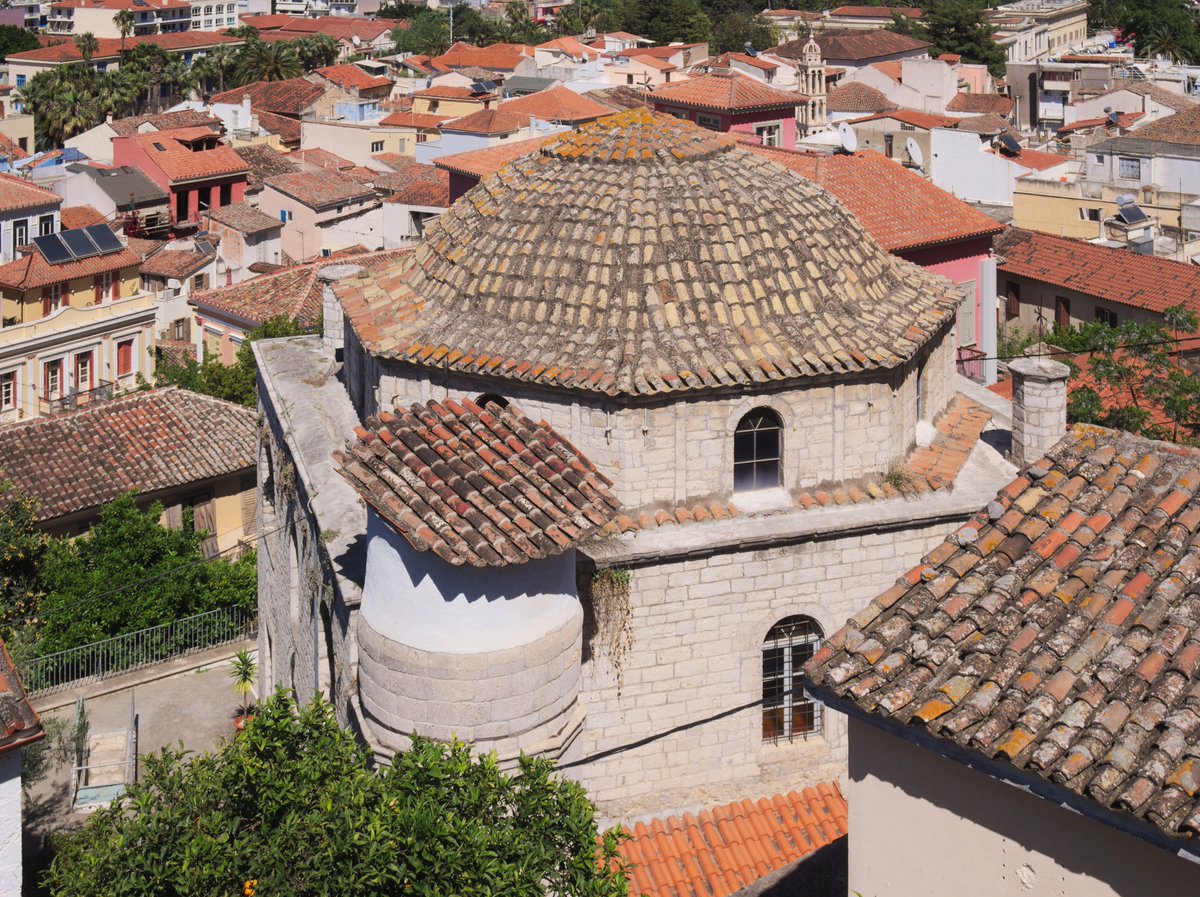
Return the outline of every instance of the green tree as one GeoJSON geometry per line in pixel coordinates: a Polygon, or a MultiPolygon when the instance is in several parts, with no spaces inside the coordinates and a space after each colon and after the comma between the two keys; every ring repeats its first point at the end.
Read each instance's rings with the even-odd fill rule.
{"type": "Polygon", "coordinates": [[[3,24],[0,28],[0,62],[4,61],[8,54],[26,51],[38,48],[39,44],[38,39],[35,33],[26,29],[3,24]]]}
{"type": "Polygon", "coordinates": [[[240,60],[238,52],[224,46],[218,46],[208,52],[194,63],[193,71],[200,85],[207,91],[223,92],[229,87],[239,86],[235,83],[234,73],[240,60]]]}
{"type": "Polygon", "coordinates": [[[966,62],[987,65],[990,73],[998,77],[1004,74],[1006,66],[1006,53],[994,40],[994,29],[985,22],[985,0],[941,0],[925,5],[925,16],[922,24],[893,15],[892,30],[932,42],[931,55],[947,53],[961,55],[966,62]]]}
{"type": "Polygon", "coordinates": [[[255,41],[259,39],[259,31],[252,26],[246,25],[241,25],[227,29],[226,33],[230,36],[241,39],[247,42],[255,41]]]}
{"type": "Polygon", "coordinates": [[[750,43],[755,49],[761,51],[776,45],[776,33],[770,22],[761,14],[748,14],[741,12],[736,12],[718,19],[714,17],[713,48],[715,53],[734,52],[743,52],[746,43],[750,43]]]}
{"type": "Polygon", "coordinates": [[[1195,12],[1184,4],[1160,0],[1122,0],[1114,13],[1119,32],[1134,37],[1135,49],[1139,57],[1153,56],[1159,53],[1185,61],[1200,59],[1200,35],[1195,12]]]}
{"type": "Polygon", "coordinates": [[[113,76],[82,65],[67,65],[42,72],[30,79],[20,91],[21,102],[34,117],[36,147],[41,150],[61,147],[66,140],[103,122],[108,113],[125,115],[125,95],[115,88],[116,83],[113,76]]]}
{"type": "Polygon", "coordinates": [[[182,530],[160,525],[163,506],[156,502],[141,511],[132,492],[105,505],[96,524],[83,538],[54,540],[41,563],[40,578],[45,595],[40,604],[39,653],[49,653],[165,623],[208,610],[235,605],[251,609],[257,604],[254,552],[246,552],[235,562],[205,559],[200,549],[209,534],[193,530],[191,510],[185,510],[182,530]],[[115,586],[136,581],[137,586],[114,592],[115,586]]]}
{"type": "Polygon", "coordinates": [[[306,74],[318,68],[333,65],[337,60],[338,50],[336,42],[329,35],[319,33],[298,39],[294,43],[303,70],[306,74]]]}
{"type": "Polygon", "coordinates": [[[502,773],[493,757],[475,758],[463,744],[442,745],[417,737],[410,752],[397,755],[392,765],[371,771],[367,753],[319,699],[300,707],[282,690],[260,703],[245,731],[213,752],[191,757],[171,749],[144,758],[142,779],[127,789],[125,802],[95,812],[81,831],[64,839],[44,882],[53,895],[131,897],[242,894],[247,882],[254,882],[258,894],[297,897],[328,894],[503,895],[514,897],[624,897],[629,889],[617,855],[618,833],[598,833],[594,809],[581,785],[558,777],[550,761],[522,757],[517,774],[502,773]]]}
{"type": "Polygon", "coordinates": [[[1072,388],[1067,412],[1073,421],[1095,423],[1170,440],[1195,443],[1200,435],[1200,378],[1178,363],[1174,340],[1197,331],[1198,315],[1182,306],[1174,306],[1165,311],[1163,321],[1126,321],[1116,328],[1097,322],[1064,331],[1057,330],[1046,340],[1073,351],[1088,353],[1087,367],[1091,382],[1072,388]]]}
{"type": "Polygon", "coordinates": [[[92,59],[99,48],[99,44],[98,40],[92,32],[84,32],[75,36],[74,41],[74,45],[81,55],[85,65],[90,65],[92,59]]]}
{"type": "Polygon", "coordinates": [[[113,19],[114,25],[120,33],[121,39],[121,43],[120,52],[122,57],[124,56],[126,39],[134,33],[136,21],[133,12],[128,9],[123,9],[115,13],[113,19]]]}
{"type": "Polygon", "coordinates": [[[255,40],[250,42],[243,48],[239,65],[239,76],[245,84],[261,81],[280,81],[302,76],[303,71],[298,53],[292,42],[284,41],[263,42],[255,40]]]}
{"type": "Polygon", "coordinates": [[[29,622],[36,614],[41,595],[40,572],[42,563],[51,543],[50,538],[36,528],[37,514],[37,501],[15,489],[10,481],[0,478],[0,637],[8,641],[12,636],[14,629],[29,622]]]}
{"type": "Polygon", "coordinates": [[[393,30],[391,35],[398,52],[435,56],[446,52],[450,45],[449,22],[447,16],[431,10],[425,12],[411,19],[407,29],[398,27],[393,30]]]}
{"type": "Polygon", "coordinates": [[[697,0],[662,0],[661,3],[641,4],[629,8],[631,31],[656,43],[669,43],[674,41],[693,42],[711,41],[713,34],[712,22],[697,0]]]}
{"type": "Polygon", "coordinates": [[[376,14],[376,18],[397,19],[411,19],[429,10],[424,3],[403,2],[391,2],[381,5],[376,14]]]}

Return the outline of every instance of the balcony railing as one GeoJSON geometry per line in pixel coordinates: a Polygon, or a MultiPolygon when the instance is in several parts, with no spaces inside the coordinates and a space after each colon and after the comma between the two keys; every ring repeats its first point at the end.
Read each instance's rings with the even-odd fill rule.
{"type": "Polygon", "coordinates": [[[976,382],[983,382],[983,360],[988,353],[975,347],[961,346],[957,350],[956,365],[958,374],[976,382]]]}
{"type": "Polygon", "coordinates": [[[42,415],[53,415],[70,411],[98,402],[110,399],[114,393],[114,384],[108,381],[102,381],[95,387],[84,390],[75,390],[61,396],[49,397],[43,395],[39,396],[39,410],[42,415]]]}

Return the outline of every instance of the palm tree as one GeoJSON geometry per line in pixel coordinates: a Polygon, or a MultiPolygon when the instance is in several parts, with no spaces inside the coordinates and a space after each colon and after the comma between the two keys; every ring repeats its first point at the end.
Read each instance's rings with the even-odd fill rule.
{"type": "Polygon", "coordinates": [[[126,38],[134,32],[135,28],[135,17],[131,10],[125,9],[117,12],[113,17],[113,21],[121,36],[121,44],[120,51],[122,58],[124,55],[126,38]]]}
{"type": "Polygon", "coordinates": [[[311,36],[305,37],[294,42],[304,72],[310,72],[317,68],[333,65],[337,58],[338,50],[336,42],[328,34],[318,33],[311,36]]]}
{"type": "Polygon", "coordinates": [[[74,45],[81,55],[85,65],[90,65],[92,59],[99,48],[99,44],[98,40],[92,32],[84,32],[74,37],[74,45]]]}
{"type": "Polygon", "coordinates": [[[207,90],[211,91],[215,83],[218,92],[225,92],[227,84],[227,78],[231,78],[238,61],[237,53],[226,46],[217,46],[193,64],[193,71],[197,78],[202,81],[207,90]]]}
{"type": "Polygon", "coordinates": [[[1165,56],[1173,63],[1187,61],[1188,54],[1179,39],[1179,35],[1167,25],[1158,25],[1147,35],[1144,41],[1139,40],[1141,56],[1165,56]]]}
{"type": "Polygon", "coordinates": [[[197,85],[197,76],[188,65],[184,63],[180,57],[172,56],[163,67],[161,76],[162,82],[167,89],[168,98],[173,100],[186,98],[197,85]]]}
{"type": "Polygon", "coordinates": [[[241,700],[241,717],[247,717],[249,710],[249,700],[257,674],[257,667],[255,661],[245,649],[240,649],[235,654],[229,673],[230,677],[234,680],[234,689],[241,700]]]}
{"type": "Polygon", "coordinates": [[[260,81],[279,81],[301,76],[303,72],[297,52],[288,41],[268,42],[255,41],[244,48],[239,73],[245,83],[260,81]]]}

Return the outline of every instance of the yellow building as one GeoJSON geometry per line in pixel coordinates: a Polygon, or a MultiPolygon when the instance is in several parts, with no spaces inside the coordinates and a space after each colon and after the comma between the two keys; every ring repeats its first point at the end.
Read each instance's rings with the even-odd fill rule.
{"type": "Polygon", "coordinates": [[[140,290],[140,256],[119,244],[112,232],[102,225],[38,237],[21,258],[0,267],[0,424],[62,412],[137,387],[139,375],[151,378],[155,311],[155,297],[140,290]],[[87,237],[92,231],[106,252],[87,237]]]}
{"type": "Polygon", "coordinates": [[[412,112],[419,115],[435,115],[451,118],[462,117],[489,107],[490,103],[498,98],[494,93],[478,94],[468,87],[444,86],[435,85],[412,95],[412,112]]]}

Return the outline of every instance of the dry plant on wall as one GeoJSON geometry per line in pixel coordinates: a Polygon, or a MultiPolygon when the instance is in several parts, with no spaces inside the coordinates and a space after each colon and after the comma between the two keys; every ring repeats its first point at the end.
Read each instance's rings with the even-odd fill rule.
{"type": "Polygon", "coordinates": [[[630,570],[621,568],[611,568],[594,572],[591,581],[591,598],[596,630],[596,643],[607,656],[616,676],[619,695],[623,687],[625,660],[633,645],[634,635],[631,619],[630,592],[630,570]]]}

